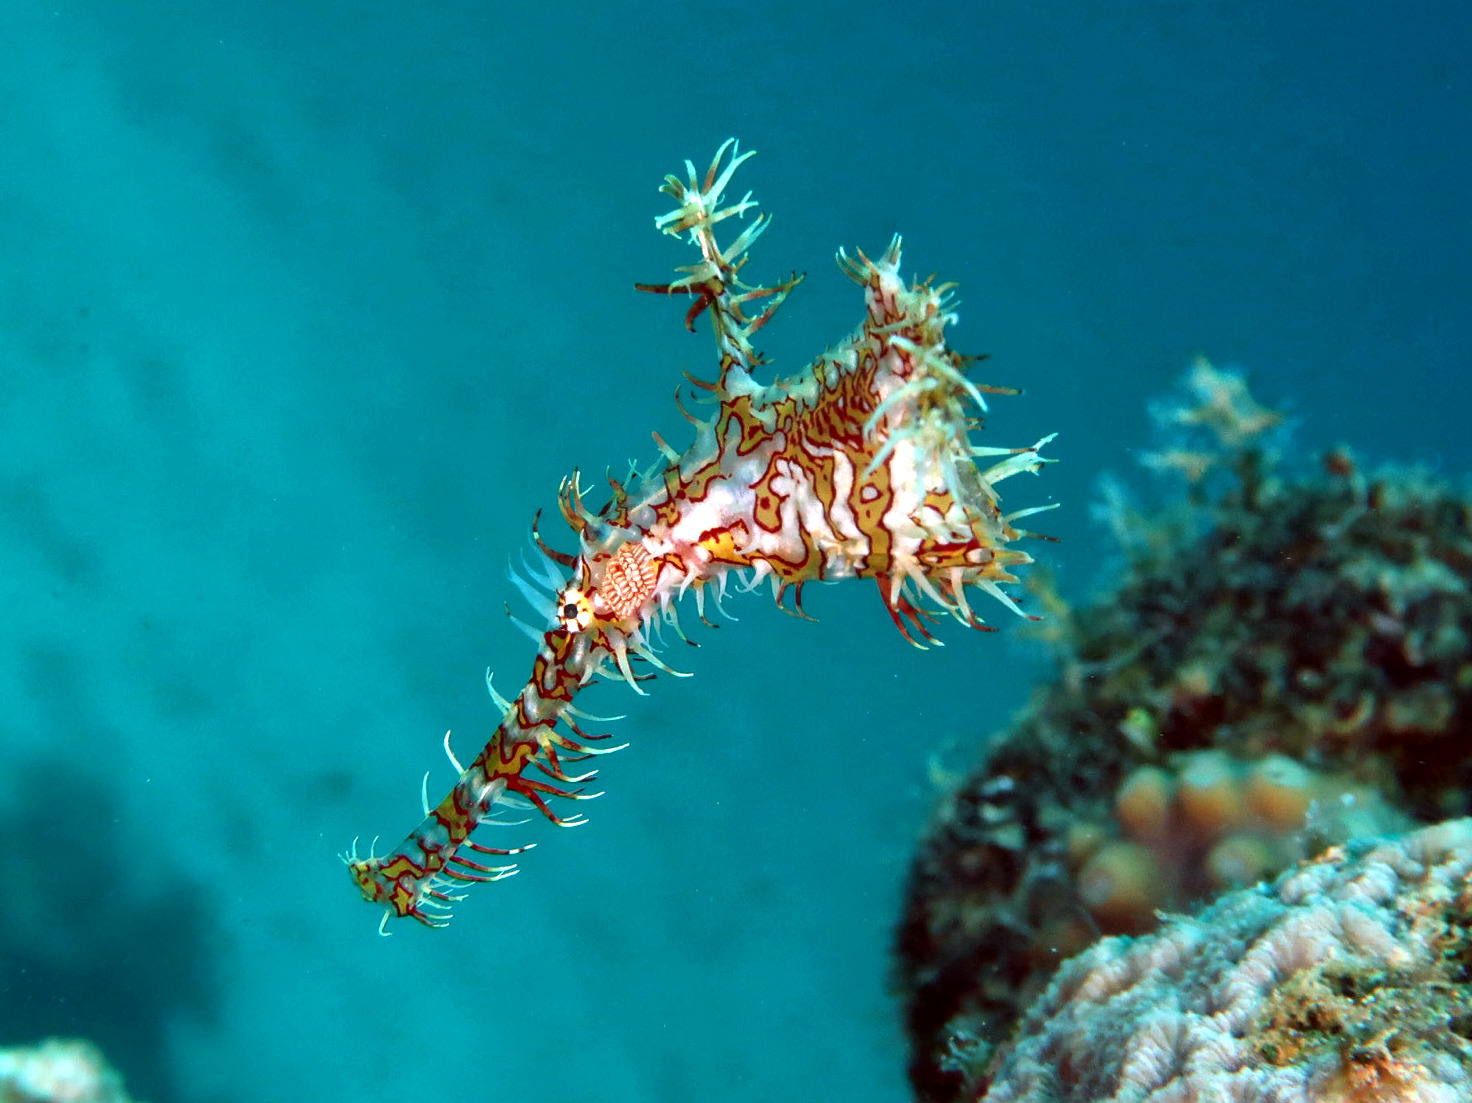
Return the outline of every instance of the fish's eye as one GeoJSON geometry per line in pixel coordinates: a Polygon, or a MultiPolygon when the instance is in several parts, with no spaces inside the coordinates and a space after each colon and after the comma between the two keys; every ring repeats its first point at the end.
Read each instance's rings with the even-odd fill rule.
{"type": "Polygon", "coordinates": [[[569,586],[558,595],[554,609],[555,617],[565,631],[576,634],[586,629],[593,620],[591,604],[586,593],[576,586],[569,586]]]}

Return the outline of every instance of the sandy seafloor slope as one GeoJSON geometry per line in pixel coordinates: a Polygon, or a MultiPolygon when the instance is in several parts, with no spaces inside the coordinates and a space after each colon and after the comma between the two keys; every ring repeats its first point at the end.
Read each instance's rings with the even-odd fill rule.
{"type": "Polygon", "coordinates": [[[1012,637],[948,633],[944,652],[912,652],[866,587],[809,593],[817,626],[785,618],[755,594],[682,660],[696,678],[589,694],[590,706],[629,714],[590,826],[570,834],[541,828],[522,877],[476,892],[449,931],[380,938],[334,855],[357,834],[396,839],[416,821],[420,771],[449,784],[437,740],[448,726],[469,756],[494,721],[478,680],[489,662],[512,690],[532,655],[502,615],[505,566],[566,471],[651,458],[650,429],[685,441],[670,395],[681,370],[709,367],[708,339],[683,333],[679,306],[631,291],[691,258],[652,230],[659,178],[733,134],[762,152],[740,179],[777,218],[751,261],[759,280],[801,268],[811,275],[764,337],[778,368],[791,370],[857,321],[859,300],[828,260],[839,244],[875,250],[904,230],[907,267],[962,282],[961,348],[993,354],[986,378],[1027,387],[1025,399],[997,401],[988,441],[1019,445],[1061,430],[1046,476],[1008,485],[1009,503],[1064,502],[1047,521],[1067,591],[1082,596],[1109,552],[1088,510],[1101,469],[1127,473],[1148,438],[1146,407],[1199,351],[1250,370],[1258,394],[1293,411],[1303,453],[1330,444],[1467,471],[1469,30],[1460,4],[1412,4],[1387,17],[1334,5],[1136,3],[1081,17],[1078,5],[761,5],[722,11],[562,4],[540,16],[502,5],[10,4],[0,5],[0,772],[6,887],[0,918],[0,1043],[81,1031],[101,1041],[146,1099],[893,1100],[905,1098],[902,1040],[885,988],[886,944],[911,844],[929,807],[928,758],[958,761],[1021,700],[1040,657],[1012,637]]]}

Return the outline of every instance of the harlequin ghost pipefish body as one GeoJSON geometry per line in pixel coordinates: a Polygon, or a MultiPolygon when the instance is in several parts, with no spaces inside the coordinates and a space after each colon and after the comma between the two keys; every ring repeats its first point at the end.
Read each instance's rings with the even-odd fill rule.
{"type": "Polygon", "coordinates": [[[517,869],[502,860],[520,851],[486,846],[471,835],[500,809],[533,807],[562,827],[584,822],[553,810],[548,801],[585,799],[593,773],[569,774],[568,765],[611,750],[582,729],[590,718],[572,704],[576,693],[600,676],[621,678],[638,693],[657,670],[674,673],[657,654],[666,629],[684,640],[677,609],[687,594],[703,621],[709,604],[718,609],[733,582],[746,591],[769,579],[778,603],[802,616],[801,595],[806,582],[873,579],[896,626],[917,647],[934,641],[927,626],[941,611],[972,627],[985,627],[969,601],[968,589],[981,590],[1021,614],[1001,587],[1030,556],[1007,545],[1026,534],[1012,522],[1043,507],[1002,514],[995,484],[1045,463],[1037,452],[1051,437],[1020,449],[976,447],[968,437],[986,408],[983,393],[1017,393],[967,381],[968,360],[946,347],[945,327],[955,320],[949,286],[902,281],[898,236],[878,260],[838,252],[838,265],[864,292],[866,313],[855,331],[798,375],[763,386],[752,375],[763,362],[751,343],[801,277],[766,286],[747,284],[738,275],[770,216],[757,215],[724,247],[717,242],[718,224],[753,211],[751,198],[724,205],[724,189],[747,157],[728,140],[702,178],[687,161],[687,179],[669,176],[661,189],[677,203],[655,225],[696,245],[701,258],[671,283],[639,289],[691,298],[687,327],[709,315],[721,362],[714,382],[693,380],[716,410],[703,420],[681,411],[694,426],[695,440],[682,455],[655,436],[664,460],[626,485],[612,479],[611,499],[595,513],[586,508],[578,474],[564,480],[558,496],[562,514],[578,537],[577,554],[555,551],[532,529],[541,556],[516,584],[546,618],[542,628],[525,627],[539,647],[530,677],[515,699],[507,702],[486,680],[503,716],[485,749],[464,769],[453,789],[423,820],[399,846],[383,856],[344,856],[364,898],[385,908],[384,919],[407,916],[433,927],[444,925],[464,883],[499,880],[517,869]]]}

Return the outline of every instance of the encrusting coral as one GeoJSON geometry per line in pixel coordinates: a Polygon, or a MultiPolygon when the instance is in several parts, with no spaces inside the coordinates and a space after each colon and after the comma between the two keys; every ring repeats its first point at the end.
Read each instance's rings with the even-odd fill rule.
{"type": "Polygon", "coordinates": [[[36,1047],[0,1050],[0,1103],[131,1103],[124,1089],[122,1077],[109,1066],[99,1049],[85,1041],[49,1039],[36,1047]]]}
{"type": "Polygon", "coordinates": [[[1061,962],[1104,936],[1154,930],[1159,909],[1182,910],[1270,876],[1345,839],[1386,834],[1472,812],[1472,642],[1472,502],[1424,473],[1399,468],[1367,475],[1344,449],[1329,453],[1318,476],[1283,478],[1269,442],[1280,417],[1254,400],[1241,380],[1200,361],[1187,379],[1194,398],[1164,416],[1179,437],[1151,465],[1185,477],[1188,490],[1175,504],[1145,515],[1114,495],[1107,514],[1127,558],[1123,578],[1096,602],[1072,609],[1044,583],[1039,592],[1048,615],[1039,630],[1057,652],[1058,675],[988,747],[982,764],[944,799],[914,866],[897,944],[898,973],[913,1050],[911,1078],[921,1099],[941,1101],[973,1096],[991,1054],[1061,962]]]}
{"type": "Polygon", "coordinates": [[[1472,822],[1464,819],[1417,831],[1397,840],[1343,845],[1265,885],[1228,894],[1196,917],[1173,916],[1154,935],[1108,938],[1066,964],[997,1057],[983,1103],[1162,1103],[1192,1100],[1250,1103],[1463,1103],[1472,1096],[1472,822]]]}

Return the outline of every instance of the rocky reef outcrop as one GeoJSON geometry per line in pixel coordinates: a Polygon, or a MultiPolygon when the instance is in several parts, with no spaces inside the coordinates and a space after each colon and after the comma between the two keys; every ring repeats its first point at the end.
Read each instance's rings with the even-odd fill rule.
{"type": "Polygon", "coordinates": [[[1189,910],[1352,839],[1390,834],[1472,813],[1472,499],[1426,472],[1398,467],[1368,472],[1343,448],[1324,455],[1318,473],[1286,474],[1274,439],[1279,416],[1253,399],[1242,380],[1202,362],[1188,376],[1189,398],[1161,414],[1171,439],[1150,461],[1185,481],[1163,508],[1142,511],[1114,493],[1105,509],[1123,555],[1123,572],[1093,602],[1073,608],[1044,582],[1039,591],[1049,613],[1040,630],[1056,652],[1057,673],[1007,729],[990,740],[980,766],[946,792],[916,860],[897,941],[898,978],[913,1048],[911,1078],[922,1100],[975,1098],[995,1052],[1062,962],[1106,936],[1149,934],[1163,912],[1189,910]]]}

